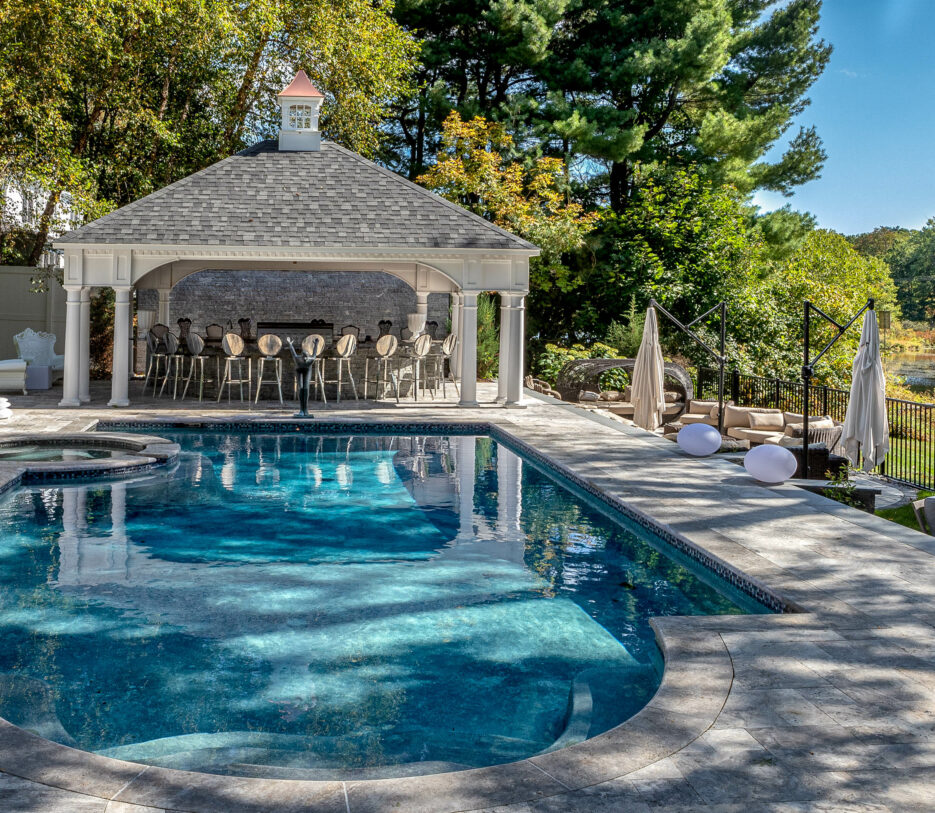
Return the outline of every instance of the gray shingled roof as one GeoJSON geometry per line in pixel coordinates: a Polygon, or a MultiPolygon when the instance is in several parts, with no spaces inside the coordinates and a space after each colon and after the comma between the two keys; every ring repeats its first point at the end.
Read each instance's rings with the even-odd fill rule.
{"type": "Polygon", "coordinates": [[[58,238],[55,243],[84,243],[307,247],[322,248],[371,248],[531,250],[535,246],[340,146],[325,141],[319,152],[279,152],[275,139],[251,147],[58,238]]]}

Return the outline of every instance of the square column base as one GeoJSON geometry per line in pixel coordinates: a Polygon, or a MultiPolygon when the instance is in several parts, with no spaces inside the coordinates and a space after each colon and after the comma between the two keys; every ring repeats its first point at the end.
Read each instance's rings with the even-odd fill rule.
{"type": "Polygon", "coordinates": [[[79,407],[82,405],[78,399],[62,399],[57,406],[62,407],[79,407]]]}
{"type": "Polygon", "coordinates": [[[108,406],[115,407],[126,407],[130,405],[129,399],[112,399],[108,402],[108,406]]]}

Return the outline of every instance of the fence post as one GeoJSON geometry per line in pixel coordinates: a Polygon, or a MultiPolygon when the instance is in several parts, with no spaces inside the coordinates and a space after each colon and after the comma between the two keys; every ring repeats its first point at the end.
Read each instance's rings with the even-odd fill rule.
{"type": "Polygon", "coordinates": [[[731,372],[730,389],[730,398],[736,406],[739,404],[740,396],[739,398],[740,386],[740,376],[739,372],[736,368],[731,372]]]}
{"type": "Polygon", "coordinates": [[[828,388],[826,384],[822,388],[822,415],[828,415],[828,388]]]}
{"type": "Polygon", "coordinates": [[[773,378],[773,408],[780,409],[780,395],[781,383],[779,378],[773,378]]]}

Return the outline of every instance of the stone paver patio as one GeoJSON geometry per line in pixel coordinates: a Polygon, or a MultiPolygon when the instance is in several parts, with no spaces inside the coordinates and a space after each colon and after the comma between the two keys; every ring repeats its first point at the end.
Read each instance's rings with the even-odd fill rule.
{"type": "MultiPolygon", "coordinates": [[[[935,539],[789,486],[763,487],[728,461],[687,459],[672,443],[636,429],[593,418],[573,407],[536,399],[523,410],[455,408],[453,404],[341,405],[324,413],[330,421],[481,421],[493,424],[548,455],[575,474],[643,512],[771,588],[803,611],[783,615],[663,619],[657,628],[668,659],[663,686],[649,707],[623,726],[586,743],[510,766],[397,780],[319,783],[260,780],[267,792],[261,800],[247,791],[246,780],[185,774],[136,765],[121,776],[79,752],[43,743],[7,724],[0,727],[0,810],[145,813],[157,810],[212,811],[431,811],[482,810],[512,813],[591,811],[662,811],[736,813],[755,811],[932,811],[935,802],[935,539]]],[[[93,409],[57,410],[49,397],[12,398],[17,414],[0,431],[82,431],[101,419],[179,417],[179,410],[218,417],[242,417],[247,410],[147,402],[123,410],[93,409]]],[[[292,415],[261,407],[249,413],[292,415]]]]}

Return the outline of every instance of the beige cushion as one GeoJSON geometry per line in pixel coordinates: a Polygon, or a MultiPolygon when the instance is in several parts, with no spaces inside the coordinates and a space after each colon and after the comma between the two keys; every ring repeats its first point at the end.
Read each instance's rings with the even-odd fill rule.
{"type": "Polygon", "coordinates": [[[620,400],[627,402],[632,402],[632,387],[629,385],[625,386],[625,387],[620,400]]]}
{"type": "MultiPolygon", "coordinates": [[[[809,423],[810,431],[820,429],[832,428],[836,425],[830,416],[819,417],[810,418],[809,423]]],[[[788,423],[785,427],[784,431],[785,435],[794,438],[802,438],[804,433],[804,423],[800,421],[796,423],[788,423]]]]}
{"type": "Polygon", "coordinates": [[[735,426],[727,429],[726,432],[728,436],[738,439],[751,441],[751,443],[764,443],[770,438],[781,438],[782,434],[778,432],[766,430],[735,426]]]}
{"type": "Polygon", "coordinates": [[[728,428],[733,427],[750,427],[749,415],[751,412],[762,413],[769,413],[781,416],[781,411],[776,409],[745,407],[741,407],[729,405],[725,409],[725,415],[724,426],[728,428]]]}
{"type": "Polygon", "coordinates": [[[803,415],[798,413],[788,412],[783,412],[784,423],[786,424],[803,423],[803,415]]]}
{"type": "Polygon", "coordinates": [[[717,418],[712,416],[711,414],[690,414],[686,413],[679,417],[679,422],[684,425],[695,424],[704,424],[713,426],[717,426],[717,418]]]}
{"type": "Polygon", "coordinates": [[[681,395],[679,392],[671,391],[664,391],[664,399],[666,403],[673,403],[677,402],[681,400],[681,395]]]}
{"type": "Polygon", "coordinates": [[[778,411],[776,412],[750,412],[748,416],[751,429],[758,429],[774,431],[782,431],[784,426],[782,413],[778,411]]]}
{"type": "Polygon", "coordinates": [[[690,399],[687,412],[694,414],[699,414],[706,413],[710,414],[711,410],[717,408],[717,401],[690,399]]]}

